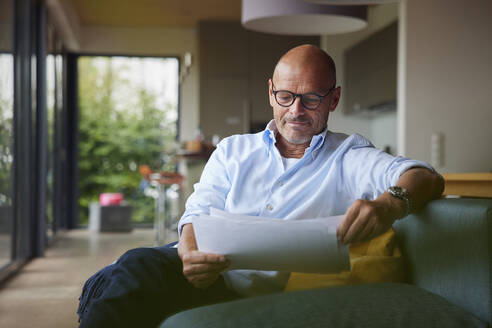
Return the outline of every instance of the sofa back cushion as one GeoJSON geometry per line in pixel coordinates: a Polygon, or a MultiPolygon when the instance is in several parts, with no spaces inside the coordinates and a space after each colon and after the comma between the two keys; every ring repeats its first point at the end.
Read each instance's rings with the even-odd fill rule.
{"type": "Polygon", "coordinates": [[[395,224],[398,242],[403,255],[405,271],[409,282],[427,290],[442,296],[451,302],[473,313],[478,317],[492,325],[492,295],[491,282],[492,272],[491,263],[492,245],[491,241],[492,223],[492,199],[464,199],[442,199],[431,202],[419,213],[408,217],[395,224]]]}

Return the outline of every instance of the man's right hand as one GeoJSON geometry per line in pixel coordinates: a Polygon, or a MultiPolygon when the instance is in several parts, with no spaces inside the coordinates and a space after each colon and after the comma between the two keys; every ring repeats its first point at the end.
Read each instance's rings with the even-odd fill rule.
{"type": "Polygon", "coordinates": [[[218,278],[221,272],[225,270],[231,263],[222,255],[202,252],[198,251],[192,224],[186,224],[183,228],[178,247],[178,253],[183,263],[183,274],[192,285],[198,288],[206,288],[213,284],[218,278]]]}

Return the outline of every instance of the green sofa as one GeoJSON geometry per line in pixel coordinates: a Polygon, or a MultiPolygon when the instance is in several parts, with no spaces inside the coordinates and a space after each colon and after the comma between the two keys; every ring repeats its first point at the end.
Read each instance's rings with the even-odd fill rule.
{"type": "Polygon", "coordinates": [[[420,212],[396,223],[397,239],[403,253],[408,280],[407,284],[384,283],[326,288],[268,295],[201,307],[176,314],[163,322],[160,328],[187,327],[396,327],[487,327],[492,324],[491,256],[492,252],[492,199],[442,199],[431,202],[420,212]]]}

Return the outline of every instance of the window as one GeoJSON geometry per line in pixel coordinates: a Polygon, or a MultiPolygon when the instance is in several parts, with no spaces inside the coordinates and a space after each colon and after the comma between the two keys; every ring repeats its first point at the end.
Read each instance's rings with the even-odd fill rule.
{"type": "Polygon", "coordinates": [[[178,110],[178,78],[179,62],[177,58],[131,57],[91,57],[85,56],[78,59],[79,88],[79,224],[88,224],[88,209],[91,202],[97,202],[100,194],[106,192],[120,192],[124,194],[125,201],[133,206],[132,219],[135,223],[151,223],[154,219],[154,200],[145,195],[141,187],[143,180],[138,168],[142,165],[149,165],[154,171],[174,170],[173,154],[176,150],[178,110]]]}
{"type": "Polygon", "coordinates": [[[0,80],[0,268],[8,264],[12,259],[13,233],[13,192],[12,187],[13,183],[13,140],[14,136],[13,129],[14,91],[14,69],[12,45],[13,10],[11,1],[0,0],[0,14],[1,18],[0,23],[0,80]]]}

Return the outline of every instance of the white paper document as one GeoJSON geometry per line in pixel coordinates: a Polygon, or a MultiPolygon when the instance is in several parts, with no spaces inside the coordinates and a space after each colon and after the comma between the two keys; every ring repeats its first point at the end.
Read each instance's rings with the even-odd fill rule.
{"type": "Polygon", "coordinates": [[[288,220],[233,214],[212,208],[209,215],[203,215],[193,218],[193,226],[198,247],[200,251],[225,255],[231,262],[230,269],[274,270],[278,271],[316,273],[335,273],[350,269],[348,246],[339,245],[336,236],[336,230],[344,216],[336,216],[323,218],[296,220],[288,220]]]}

